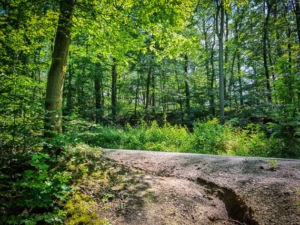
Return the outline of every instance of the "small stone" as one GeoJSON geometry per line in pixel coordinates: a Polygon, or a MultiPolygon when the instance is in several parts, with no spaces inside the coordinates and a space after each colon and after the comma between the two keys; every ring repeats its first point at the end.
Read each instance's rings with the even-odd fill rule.
{"type": "Polygon", "coordinates": [[[215,199],[211,196],[207,196],[207,199],[211,200],[215,199]]]}
{"type": "Polygon", "coordinates": [[[149,175],[147,175],[143,178],[146,179],[148,180],[153,178],[149,175]]]}

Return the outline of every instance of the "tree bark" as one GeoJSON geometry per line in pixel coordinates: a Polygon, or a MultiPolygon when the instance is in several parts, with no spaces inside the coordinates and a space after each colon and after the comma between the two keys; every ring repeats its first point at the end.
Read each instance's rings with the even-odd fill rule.
{"type": "Polygon", "coordinates": [[[94,80],[95,95],[95,99],[96,119],[96,124],[98,124],[101,122],[102,114],[102,74],[101,67],[100,63],[97,63],[96,66],[96,72],[94,80]]]}
{"type": "Polygon", "coordinates": [[[210,95],[209,101],[210,107],[210,111],[212,116],[215,116],[216,112],[215,107],[215,97],[214,88],[215,76],[216,78],[215,73],[214,56],[214,55],[215,37],[214,35],[214,41],[212,47],[211,45],[210,60],[211,65],[212,73],[210,81],[210,91],[209,95],[210,95]]]}
{"type": "MultiPolygon", "coordinates": [[[[268,66],[267,57],[267,47],[268,33],[267,35],[269,22],[270,10],[270,5],[268,4],[268,0],[267,1],[267,13],[264,24],[263,35],[263,58],[266,81],[267,92],[267,98],[268,102],[270,102],[272,101],[271,96],[271,91],[270,78],[268,66]]],[[[266,3],[264,0],[264,12],[265,14],[266,3]]]]}
{"type": "Polygon", "coordinates": [[[206,29],[206,22],[204,18],[202,21],[202,31],[204,36],[205,48],[206,57],[205,64],[205,68],[207,80],[206,89],[207,87],[207,93],[210,100],[209,101],[209,109],[211,109],[211,101],[210,96],[212,91],[210,87],[210,67],[209,69],[210,58],[208,54],[210,54],[208,46],[208,31],[206,29]]]}
{"type": "Polygon", "coordinates": [[[152,97],[151,95],[152,101],[152,105],[153,109],[152,107],[153,111],[152,109],[153,113],[155,111],[155,107],[156,103],[155,98],[156,97],[155,94],[155,87],[156,89],[155,80],[155,75],[153,72],[151,75],[151,81],[152,85],[151,83],[152,89],[152,97]]]}
{"type": "Polygon", "coordinates": [[[184,60],[184,65],[185,81],[185,101],[186,101],[185,103],[188,116],[190,113],[190,89],[188,79],[188,57],[189,56],[185,55],[184,60]]]}
{"type": "Polygon", "coordinates": [[[48,76],[46,92],[45,109],[46,113],[45,118],[44,133],[44,137],[48,137],[50,138],[55,137],[56,134],[62,132],[62,104],[63,88],[66,70],[67,61],[68,53],[71,37],[71,31],[72,23],[71,23],[73,11],[75,4],[76,0],[60,0],[59,3],[60,8],[60,12],[53,53],[52,57],[52,61],[50,69],[48,76]]]}
{"type": "Polygon", "coordinates": [[[294,4],[294,11],[296,18],[297,34],[298,38],[298,42],[300,45],[300,0],[293,0],[295,1],[294,4]]]}
{"type": "MultiPolygon", "coordinates": [[[[72,114],[73,104],[72,98],[73,96],[73,87],[72,83],[73,77],[73,67],[72,63],[69,63],[69,68],[67,80],[68,80],[67,92],[66,101],[66,108],[64,110],[64,116],[70,116],[72,114]]],[[[69,57],[71,58],[71,53],[70,51],[69,57]]]]}
{"type": "Polygon", "coordinates": [[[135,100],[134,111],[134,115],[136,119],[137,117],[137,108],[139,99],[139,95],[140,79],[140,75],[138,70],[137,88],[136,86],[135,96],[135,100]]]}
{"type": "Polygon", "coordinates": [[[112,121],[115,122],[117,113],[117,69],[116,60],[117,59],[113,58],[112,73],[112,92],[111,97],[112,113],[112,121]]]}
{"type": "Polygon", "coordinates": [[[242,84],[241,69],[240,57],[240,53],[238,49],[237,58],[237,63],[238,75],[239,91],[239,95],[240,105],[242,108],[244,104],[243,101],[243,93],[242,84]]]}
{"type": "Polygon", "coordinates": [[[226,77],[228,72],[227,69],[228,60],[229,56],[229,50],[226,43],[228,42],[229,36],[229,17],[227,13],[225,13],[225,18],[226,16],[225,22],[226,20],[225,26],[226,30],[225,28],[225,63],[224,76],[223,74],[224,78],[224,99],[227,100],[228,98],[226,91],[227,81],[227,77],[226,77]]]}
{"type": "Polygon", "coordinates": [[[150,64],[148,71],[147,79],[146,88],[146,102],[145,106],[146,114],[149,108],[151,98],[150,93],[150,87],[152,72],[152,68],[150,64]]]}
{"type": "Polygon", "coordinates": [[[219,92],[220,110],[220,123],[223,124],[224,124],[225,120],[224,107],[224,95],[225,91],[224,84],[224,76],[223,57],[223,45],[224,25],[224,8],[223,1],[221,1],[220,5],[218,10],[219,10],[221,15],[220,26],[217,22],[216,24],[217,28],[220,27],[220,29],[217,29],[218,36],[219,42],[219,92]]]}

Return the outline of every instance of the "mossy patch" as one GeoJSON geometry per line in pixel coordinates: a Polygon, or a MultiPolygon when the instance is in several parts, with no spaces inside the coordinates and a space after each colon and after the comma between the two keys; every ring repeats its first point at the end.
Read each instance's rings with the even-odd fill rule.
{"type": "Polygon", "coordinates": [[[126,167],[108,159],[98,150],[85,145],[81,145],[74,148],[71,148],[66,151],[65,156],[60,163],[66,165],[67,170],[71,177],[73,192],[64,207],[67,214],[64,224],[70,225],[81,224],[94,224],[105,225],[110,224],[105,215],[107,212],[114,213],[125,213],[127,205],[131,205],[128,202],[133,195],[134,187],[138,185],[143,175],[139,170],[131,170],[126,167]]]}
{"type": "Polygon", "coordinates": [[[110,224],[108,220],[104,218],[104,219],[100,217],[101,216],[97,213],[98,211],[98,203],[91,198],[91,197],[81,193],[76,192],[72,197],[66,204],[65,207],[68,217],[65,222],[65,224],[70,225],[86,224],[103,225],[108,225],[110,224]]]}

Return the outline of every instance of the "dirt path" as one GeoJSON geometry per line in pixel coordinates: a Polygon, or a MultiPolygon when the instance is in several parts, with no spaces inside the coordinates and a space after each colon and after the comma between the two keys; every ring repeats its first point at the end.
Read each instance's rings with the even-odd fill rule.
{"type": "Polygon", "coordinates": [[[218,156],[193,154],[171,153],[123,150],[107,150],[107,156],[112,159],[132,168],[137,168],[143,171],[145,175],[141,176],[139,185],[133,190],[134,196],[127,204],[126,211],[117,216],[111,215],[109,219],[114,224],[123,225],[127,224],[134,225],[205,224],[234,224],[267,225],[271,224],[282,225],[300,225],[300,209],[295,204],[300,201],[300,160],[274,159],[218,156]]]}

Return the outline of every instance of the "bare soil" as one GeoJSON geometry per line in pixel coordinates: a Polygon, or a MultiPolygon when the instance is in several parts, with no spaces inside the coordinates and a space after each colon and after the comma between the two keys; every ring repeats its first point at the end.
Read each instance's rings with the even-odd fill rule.
{"type": "Polygon", "coordinates": [[[186,225],[193,224],[214,225],[228,224],[268,225],[272,224],[281,225],[300,225],[300,160],[280,159],[259,158],[247,157],[235,157],[193,154],[122,150],[113,150],[105,149],[106,156],[134,170],[143,171],[140,173],[136,173],[137,185],[131,186],[131,196],[119,204],[119,210],[108,210],[105,215],[111,224],[124,225],[186,225]]]}

